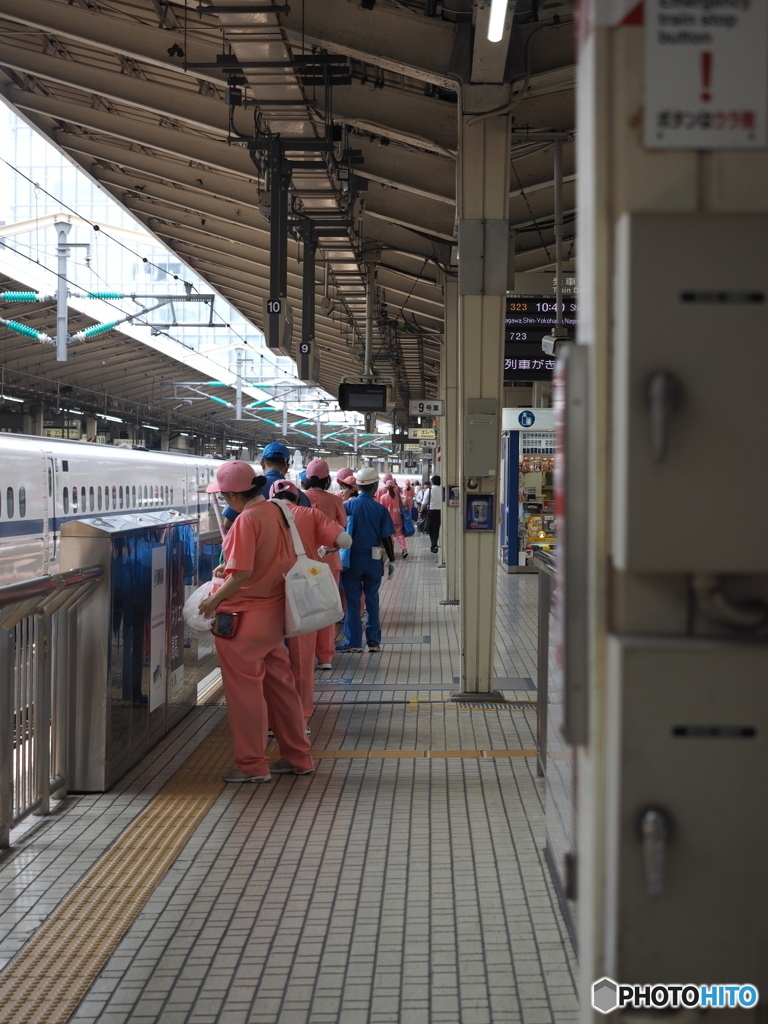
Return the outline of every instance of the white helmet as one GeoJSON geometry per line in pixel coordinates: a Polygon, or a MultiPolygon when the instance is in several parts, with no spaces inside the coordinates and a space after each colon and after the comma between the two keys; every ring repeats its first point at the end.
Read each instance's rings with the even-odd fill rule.
{"type": "Polygon", "coordinates": [[[356,483],[362,485],[368,485],[378,481],[379,479],[379,474],[371,467],[363,467],[363,468],[355,472],[354,477],[356,483]]]}

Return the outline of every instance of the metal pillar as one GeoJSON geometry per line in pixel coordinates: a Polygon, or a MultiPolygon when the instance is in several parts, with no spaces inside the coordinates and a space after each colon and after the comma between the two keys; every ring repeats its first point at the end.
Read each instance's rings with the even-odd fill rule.
{"type": "Polygon", "coordinates": [[[67,267],[69,248],[67,244],[67,240],[71,227],[70,223],[63,221],[57,221],[54,225],[58,234],[57,255],[58,259],[57,314],[56,357],[59,362],[67,361],[68,315],[67,276],[67,267]]]}
{"type": "Polygon", "coordinates": [[[449,278],[444,287],[445,325],[444,352],[441,367],[441,392],[444,403],[441,434],[443,478],[447,503],[443,507],[441,527],[442,539],[442,554],[446,567],[444,604],[460,604],[461,568],[461,507],[448,505],[451,486],[460,485],[460,443],[459,364],[458,313],[458,280],[449,278]]]}
{"type": "Polygon", "coordinates": [[[365,353],[365,366],[364,373],[366,377],[370,378],[372,374],[371,362],[372,358],[372,343],[375,295],[375,278],[376,268],[374,263],[369,263],[367,270],[366,297],[365,353]]]}
{"type": "Polygon", "coordinates": [[[290,172],[285,163],[283,149],[279,139],[270,140],[268,161],[270,201],[270,288],[264,325],[267,344],[270,349],[284,351],[284,324],[286,316],[291,316],[287,306],[287,265],[288,235],[287,231],[290,172]]]}
{"type": "Polygon", "coordinates": [[[242,382],[243,360],[243,355],[242,350],[238,350],[237,354],[236,371],[236,405],[235,420],[242,420],[243,403],[242,402],[242,382]]]}
{"type": "Polygon", "coordinates": [[[499,484],[501,411],[503,404],[503,343],[509,233],[510,122],[508,114],[480,119],[464,116],[460,120],[457,196],[459,224],[459,373],[461,460],[461,591],[462,659],[461,692],[455,699],[502,700],[501,694],[493,689],[496,616],[497,524],[501,494],[499,484]],[[467,529],[464,523],[468,503],[473,495],[486,495],[493,506],[493,528],[486,531],[467,529]]]}
{"type": "MultiPolygon", "coordinates": [[[[12,764],[14,738],[13,733],[14,724],[13,689],[15,647],[13,630],[0,627],[0,766],[12,764]]],[[[6,774],[0,771],[0,849],[8,848],[13,815],[13,785],[11,771],[6,774]]]]}
{"type": "Polygon", "coordinates": [[[307,220],[303,226],[304,245],[303,250],[302,301],[302,331],[299,345],[298,374],[300,380],[316,384],[319,379],[319,359],[315,341],[315,282],[317,239],[313,231],[311,222],[307,220]]]}

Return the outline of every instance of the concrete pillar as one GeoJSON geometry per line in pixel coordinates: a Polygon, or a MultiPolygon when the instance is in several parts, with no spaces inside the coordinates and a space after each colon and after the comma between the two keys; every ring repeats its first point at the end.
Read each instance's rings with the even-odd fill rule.
{"type": "Polygon", "coordinates": [[[446,566],[444,604],[460,604],[462,520],[460,506],[451,506],[447,504],[451,486],[458,486],[460,481],[459,453],[460,449],[459,358],[458,319],[458,280],[448,279],[444,287],[445,318],[443,358],[441,364],[441,396],[444,402],[444,415],[441,422],[440,441],[442,448],[442,477],[446,498],[442,513],[441,536],[442,559],[446,566]]]}
{"type": "MultiPolygon", "coordinates": [[[[729,330],[733,309],[683,303],[683,290],[705,302],[708,288],[732,297],[756,287],[768,220],[768,151],[686,145],[682,135],[669,150],[646,146],[644,118],[654,109],[644,91],[657,82],[644,67],[645,40],[655,27],[619,23],[628,5],[605,5],[601,23],[588,24],[599,6],[591,4],[581,32],[578,75],[579,342],[587,348],[589,372],[588,496],[579,507],[568,494],[568,521],[583,516],[587,532],[583,599],[565,605],[566,621],[586,610],[587,669],[582,680],[564,676],[567,696],[586,684],[588,729],[576,743],[578,927],[582,1023],[606,1020],[589,1005],[592,982],[606,976],[622,983],[700,975],[764,977],[768,927],[763,894],[748,881],[767,824],[762,803],[754,801],[749,763],[725,739],[699,740],[689,723],[705,723],[713,736],[726,721],[755,722],[764,714],[768,649],[725,621],[730,613],[709,601],[731,596],[731,615],[767,598],[767,560],[713,525],[727,481],[746,479],[751,521],[764,522],[766,491],[760,453],[768,428],[768,407],[759,397],[768,372],[768,348],[748,340],[765,334],[765,306],[739,307],[741,331],[729,330]],[[647,808],[660,808],[670,822],[662,891],[651,891],[639,830],[647,808]],[[664,447],[657,447],[646,400],[667,401],[650,386],[659,370],[680,380],[682,400],[673,404],[664,447]],[[716,406],[726,363],[733,367],[737,398],[708,440],[696,411],[716,406]],[[684,534],[693,541],[669,559],[666,523],[676,520],[664,497],[670,491],[686,510],[684,534]],[[720,690],[710,668],[720,660],[729,707],[719,711],[720,690]],[[645,307],[651,312],[639,330],[631,312],[645,307]],[[674,324],[658,319],[657,310],[674,309],[674,324]],[[648,257],[636,255],[649,230],[648,257]]],[[[699,100],[699,63],[690,47],[680,49],[680,92],[689,84],[697,107],[716,117],[718,94],[699,100]]],[[[766,58],[763,28],[753,69],[764,73],[766,58]]],[[[566,580],[573,577],[576,553],[566,546],[566,580]]],[[[764,5],[751,5],[738,18],[760,18],[764,5]]],[[[645,4],[646,20],[655,15],[657,5],[645,4]]],[[[742,32],[740,46],[748,47],[751,33],[742,32]]],[[[742,1010],[753,1023],[760,1011],[742,1010]]]]}
{"type": "MultiPolygon", "coordinates": [[[[501,495],[499,481],[501,420],[503,389],[503,342],[507,274],[510,156],[510,124],[508,114],[479,118],[465,115],[461,117],[457,175],[457,211],[459,222],[459,421],[461,484],[461,596],[462,652],[461,699],[499,699],[500,694],[493,690],[499,505],[501,495]],[[491,497],[497,527],[486,532],[464,529],[463,519],[468,499],[479,494],[491,497]],[[478,458],[478,431],[488,430],[485,458],[478,458]],[[467,430],[472,431],[474,455],[467,457],[467,430]]],[[[472,106],[467,100],[472,87],[466,87],[464,109],[472,106]]]]}
{"type": "Polygon", "coordinates": [[[160,432],[160,447],[161,451],[169,451],[170,433],[166,430],[160,432]]]}
{"type": "Polygon", "coordinates": [[[23,429],[25,434],[33,436],[42,436],[44,427],[44,406],[41,404],[29,407],[25,407],[23,418],[23,429]]]}
{"type": "Polygon", "coordinates": [[[85,428],[86,438],[95,437],[99,434],[98,426],[98,421],[96,417],[91,415],[86,415],[85,422],[85,428]]]}

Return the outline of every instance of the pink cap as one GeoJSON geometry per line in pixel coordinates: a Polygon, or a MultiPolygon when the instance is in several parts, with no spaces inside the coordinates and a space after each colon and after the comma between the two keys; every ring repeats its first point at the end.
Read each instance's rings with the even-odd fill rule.
{"type": "Polygon", "coordinates": [[[394,482],[394,478],[392,474],[390,473],[386,473],[383,478],[383,479],[385,483],[394,482]]]}
{"type": "Polygon", "coordinates": [[[342,484],[346,484],[352,486],[355,484],[354,473],[352,469],[348,467],[338,470],[336,477],[337,483],[342,484]]]}
{"type": "Polygon", "coordinates": [[[238,460],[231,460],[219,466],[216,475],[216,479],[205,488],[208,493],[227,492],[244,492],[250,490],[257,475],[252,465],[238,460]]]}
{"type": "Polygon", "coordinates": [[[296,497],[298,497],[298,490],[295,484],[292,481],[285,479],[275,481],[271,486],[269,493],[269,498],[274,498],[279,494],[288,491],[296,497]]]}
{"type": "Polygon", "coordinates": [[[306,474],[307,478],[316,477],[319,479],[327,478],[330,474],[330,470],[327,462],[322,459],[313,459],[308,465],[306,469],[306,474]]]}

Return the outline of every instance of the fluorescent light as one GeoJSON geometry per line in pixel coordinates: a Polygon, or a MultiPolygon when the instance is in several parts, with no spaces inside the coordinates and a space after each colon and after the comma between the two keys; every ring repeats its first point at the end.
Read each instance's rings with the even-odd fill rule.
{"type": "Polygon", "coordinates": [[[123,420],[121,418],[105,414],[96,413],[96,416],[111,422],[123,423],[123,420]]]}
{"type": "Polygon", "coordinates": [[[25,399],[9,396],[4,394],[0,396],[2,400],[14,402],[19,403],[23,403],[25,399]]]}
{"type": "Polygon", "coordinates": [[[160,429],[159,427],[148,424],[143,424],[144,429],[149,429],[157,431],[161,430],[160,429]]]}
{"type": "Polygon", "coordinates": [[[79,415],[84,415],[84,413],[80,410],[70,408],[68,411],[70,414],[79,415]]]}
{"type": "Polygon", "coordinates": [[[492,0],[489,18],[487,38],[491,42],[499,42],[503,39],[505,23],[507,12],[507,0],[492,0]]]}

